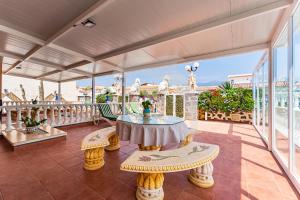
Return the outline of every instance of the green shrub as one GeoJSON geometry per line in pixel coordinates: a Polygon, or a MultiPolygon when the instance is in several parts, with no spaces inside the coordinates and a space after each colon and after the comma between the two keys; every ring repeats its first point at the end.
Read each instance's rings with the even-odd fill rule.
{"type": "Polygon", "coordinates": [[[252,96],[252,90],[243,88],[234,88],[228,84],[227,83],[222,85],[219,89],[213,91],[209,91],[203,92],[199,95],[198,101],[198,105],[199,109],[209,112],[216,112],[218,111],[226,113],[233,113],[241,111],[248,112],[252,112],[252,111],[254,107],[254,102],[252,96]]]}
{"type": "Polygon", "coordinates": [[[106,96],[108,96],[109,100],[112,101],[112,99],[113,99],[111,94],[98,94],[96,97],[96,103],[106,103],[106,96]]]}

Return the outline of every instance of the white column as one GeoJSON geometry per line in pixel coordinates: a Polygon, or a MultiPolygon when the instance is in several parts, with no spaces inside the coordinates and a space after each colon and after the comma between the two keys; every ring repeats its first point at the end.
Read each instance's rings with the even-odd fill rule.
{"type": "MultiPolygon", "coordinates": [[[[274,66],[272,54],[272,46],[270,46],[269,50],[268,54],[269,53],[268,57],[269,61],[268,78],[268,90],[269,94],[268,98],[269,102],[268,121],[269,125],[268,140],[268,150],[271,151],[272,151],[272,147],[273,139],[272,134],[274,130],[273,116],[274,114],[274,101],[273,103],[274,97],[273,98],[274,93],[274,89],[273,85],[274,81],[273,76],[273,68],[274,66]]],[[[276,104],[275,106],[277,106],[276,104]]]]}
{"type": "Polygon", "coordinates": [[[126,113],[125,112],[125,108],[126,104],[125,103],[126,99],[125,94],[125,86],[126,88],[125,81],[125,74],[126,73],[122,72],[122,114],[125,115],[126,113]]]}
{"type": "Polygon", "coordinates": [[[36,119],[34,120],[39,121],[40,121],[40,107],[38,107],[38,109],[36,111],[36,119]]]}
{"type": "Polygon", "coordinates": [[[96,98],[95,100],[96,97],[95,96],[95,88],[96,90],[95,85],[95,78],[96,77],[92,76],[92,103],[91,101],[92,104],[95,103],[96,98]]]}

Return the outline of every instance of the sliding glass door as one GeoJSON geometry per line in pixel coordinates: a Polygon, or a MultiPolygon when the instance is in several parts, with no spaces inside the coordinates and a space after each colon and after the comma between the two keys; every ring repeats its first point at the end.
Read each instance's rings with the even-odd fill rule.
{"type": "Polygon", "coordinates": [[[292,135],[293,133],[292,148],[292,166],[293,172],[300,180],[300,9],[298,8],[295,13],[293,17],[293,77],[292,81],[293,85],[293,105],[292,107],[293,111],[292,116],[293,123],[292,135]]]}
{"type": "Polygon", "coordinates": [[[288,125],[288,37],[287,39],[288,34],[288,30],[289,29],[285,28],[276,44],[275,48],[273,49],[274,61],[273,65],[274,73],[274,112],[275,110],[274,117],[274,125],[273,142],[273,146],[274,150],[278,153],[284,163],[287,164],[289,156],[289,143],[288,136],[289,138],[288,125]]]}

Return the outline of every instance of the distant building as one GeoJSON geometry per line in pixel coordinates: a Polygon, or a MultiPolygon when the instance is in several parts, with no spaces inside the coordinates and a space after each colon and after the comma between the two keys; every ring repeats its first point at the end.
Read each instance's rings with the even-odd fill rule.
{"type": "Polygon", "coordinates": [[[235,87],[250,88],[252,88],[252,84],[253,74],[239,74],[237,75],[230,75],[227,77],[229,82],[235,87]]]}

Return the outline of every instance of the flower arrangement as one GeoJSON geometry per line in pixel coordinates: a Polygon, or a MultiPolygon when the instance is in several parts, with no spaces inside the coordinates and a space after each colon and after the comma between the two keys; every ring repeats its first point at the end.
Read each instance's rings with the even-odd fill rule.
{"type": "Polygon", "coordinates": [[[143,109],[144,107],[143,114],[145,118],[150,117],[150,108],[152,104],[149,99],[147,99],[142,102],[143,109]]]}

